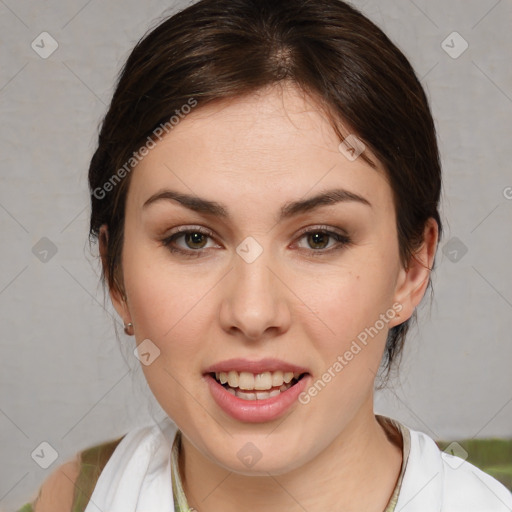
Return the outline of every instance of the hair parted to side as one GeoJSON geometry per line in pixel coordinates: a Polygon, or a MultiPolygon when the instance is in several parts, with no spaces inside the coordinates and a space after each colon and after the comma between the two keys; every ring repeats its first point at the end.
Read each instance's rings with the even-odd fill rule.
{"type": "MultiPolygon", "coordinates": [[[[440,240],[442,227],[438,209],[441,190],[441,168],[434,124],[426,95],[408,60],[380,29],[353,7],[339,0],[202,0],[164,20],[137,43],[120,73],[112,101],[102,123],[97,147],[89,166],[89,184],[91,196],[90,242],[98,239],[101,225],[108,225],[107,251],[103,256],[102,284],[124,296],[121,262],[126,198],[132,173],[120,171],[147,140],[157,141],[153,130],[167,121],[193,98],[199,108],[213,101],[240,97],[283,81],[290,82],[319,103],[341,141],[348,135],[341,128],[346,127],[369,147],[383,165],[393,192],[401,263],[405,267],[423,242],[423,232],[427,219],[432,218],[438,223],[440,240]],[[123,179],[107,189],[105,183],[122,175],[123,179]]],[[[408,320],[390,330],[382,364],[388,375],[392,364],[401,352],[410,325],[408,320]]]]}

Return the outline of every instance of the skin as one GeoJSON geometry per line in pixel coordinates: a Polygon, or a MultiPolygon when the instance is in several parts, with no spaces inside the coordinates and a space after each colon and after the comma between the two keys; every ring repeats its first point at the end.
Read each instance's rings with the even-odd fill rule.
{"type": "Polygon", "coordinates": [[[184,434],[180,468],[188,504],[202,512],[261,511],[384,510],[396,484],[402,461],[402,447],[391,443],[373,413],[374,382],[384,350],[388,329],[410,317],[425,293],[437,243],[437,224],[431,219],[425,227],[424,243],[406,269],[400,265],[392,192],[383,168],[367,148],[366,153],[376,164],[376,170],[361,158],[351,161],[338,151],[339,140],[318,105],[291,85],[270,87],[252,95],[192,110],[134,169],[127,197],[122,272],[126,301],[118,290],[110,290],[113,303],[123,322],[133,322],[137,344],[148,338],[160,349],[160,356],[142,370],[156,399],[184,434]],[[271,422],[249,423],[232,419],[216,405],[201,374],[208,365],[234,357],[253,359],[276,357],[308,368],[314,382],[346,352],[357,335],[376,322],[395,303],[401,304],[400,318],[394,318],[306,405],[295,403],[283,416],[271,422]],[[371,206],[352,201],[329,205],[276,223],[281,205],[340,187],[367,198],[371,206]],[[144,201],[164,187],[223,203],[230,213],[230,220],[193,212],[174,201],[160,200],[143,209],[144,201]],[[172,252],[161,242],[179,226],[209,228],[215,236],[188,240],[182,235],[173,245],[197,256],[191,258],[172,252]],[[329,236],[319,241],[298,232],[307,226],[317,233],[319,225],[347,233],[351,241],[344,246],[329,236]],[[246,263],[235,250],[248,235],[256,239],[264,251],[253,263],[246,263]],[[249,469],[236,454],[249,441],[261,451],[261,459],[249,469]]]}

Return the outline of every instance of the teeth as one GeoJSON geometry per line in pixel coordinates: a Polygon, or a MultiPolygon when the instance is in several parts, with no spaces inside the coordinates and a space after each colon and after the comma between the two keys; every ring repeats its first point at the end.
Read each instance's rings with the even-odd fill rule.
{"type": "Polygon", "coordinates": [[[239,390],[237,391],[236,392],[236,396],[243,399],[248,400],[254,400],[257,398],[255,393],[246,393],[239,390]]]}
{"type": "Polygon", "coordinates": [[[238,373],[234,371],[230,371],[227,376],[227,381],[229,385],[229,386],[234,388],[238,387],[238,373]]]}
{"type": "Polygon", "coordinates": [[[271,392],[265,391],[249,392],[243,391],[238,388],[237,389],[227,388],[226,387],[227,391],[239,398],[250,401],[258,400],[262,400],[276,396],[290,388],[292,384],[284,384],[278,389],[273,389],[271,392]]]}
{"type": "MultiPolygon", "coordinates": [[[[285,384],[287,389],[293,378],[299,379],[300,373],[276,371],[274,372],[267,371],[262,373],[256,374],[248,372],[239,372],[232,370],[228,372],[216,372],[215,375],[217,380],[222,384],[228,384],[230,388],[234,388],[237,392],[240,390],[252,391],[250,390],[272,392],[277,390],[271,388],[277,388],[282,389],[285,384]]],[[[255,398],[247,397],[249,399],[256,399],[258,393],[243,393],[246,395],[254,395],[255,398]]],[[[263,392],[259,394],[263,397],[263,392]]]]}
{"type": "Polygon", "coordinates": [[[272,373],[272,386],[274,387],[281,386],[283,382],[283,372],[279,371],[272,373]]]}
{"type": "MultiPolygon", "coordinates": [[[[273,385],[273,375],[269,372],[266,372],[255,375],[254,382],[254,389],[259,390],[266,390],[270,389],[273,385]]],[[[282,372],[275,372],[275,374],[279,379],[279,374],[282,374],[282,372]]]]}
{"type": "Polygon", "coordinates": [[[255,389],[255,378],[253,374],[251,373],[245,372],[241,372],[239,375],[238,382],[238,386],[240,389],[251,390],[255,389]]]}
{"type": "Polygon", "coordinates": [[[283,378],[285,383],[289,383],[293,378],[294,376],[293,372],[285,372],[283,378]]]}

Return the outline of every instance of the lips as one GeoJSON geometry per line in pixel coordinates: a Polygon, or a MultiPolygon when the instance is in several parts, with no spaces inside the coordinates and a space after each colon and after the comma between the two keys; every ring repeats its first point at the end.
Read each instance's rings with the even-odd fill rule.
{"type": "Polygon", "coordinates": [[[235,371],[239,373],[246,372],[254,374],[258,374],[266,372],[271,372],[282,371],[283,373],[290,372],[296,374],[309,373],[308,369],[304,367],[273,358],[266,358],[255,361],[242,358],[234,358],[217,363],[206,368],[203,373],[205,374],[235,371]]]}
{"type": "Polygon", "coordinates": [[[238,358],[219,362],[205,369],[204,375],[212,396],[219,407],[237,420],[247,422],[259,422],[270,421],[279,417],[295,403],[309,380],[310,375],[307,368],[276,359],[267,358],[256,361],[238,358]]]}

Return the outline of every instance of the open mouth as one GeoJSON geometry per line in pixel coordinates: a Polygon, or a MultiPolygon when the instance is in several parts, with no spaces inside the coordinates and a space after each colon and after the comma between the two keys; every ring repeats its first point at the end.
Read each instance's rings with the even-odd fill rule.
{"type": "Polygon", "coordinates": [[[250,401],[259,400],[263,400],[277,396],[286,391],[296,384],[308,374],[278,371],[274,372],[265,372],[257,374],[246,372],[228,371],[230,372],[212,372],[208,374],[214,379],[231,394],[239,398],[250,401]]]}

